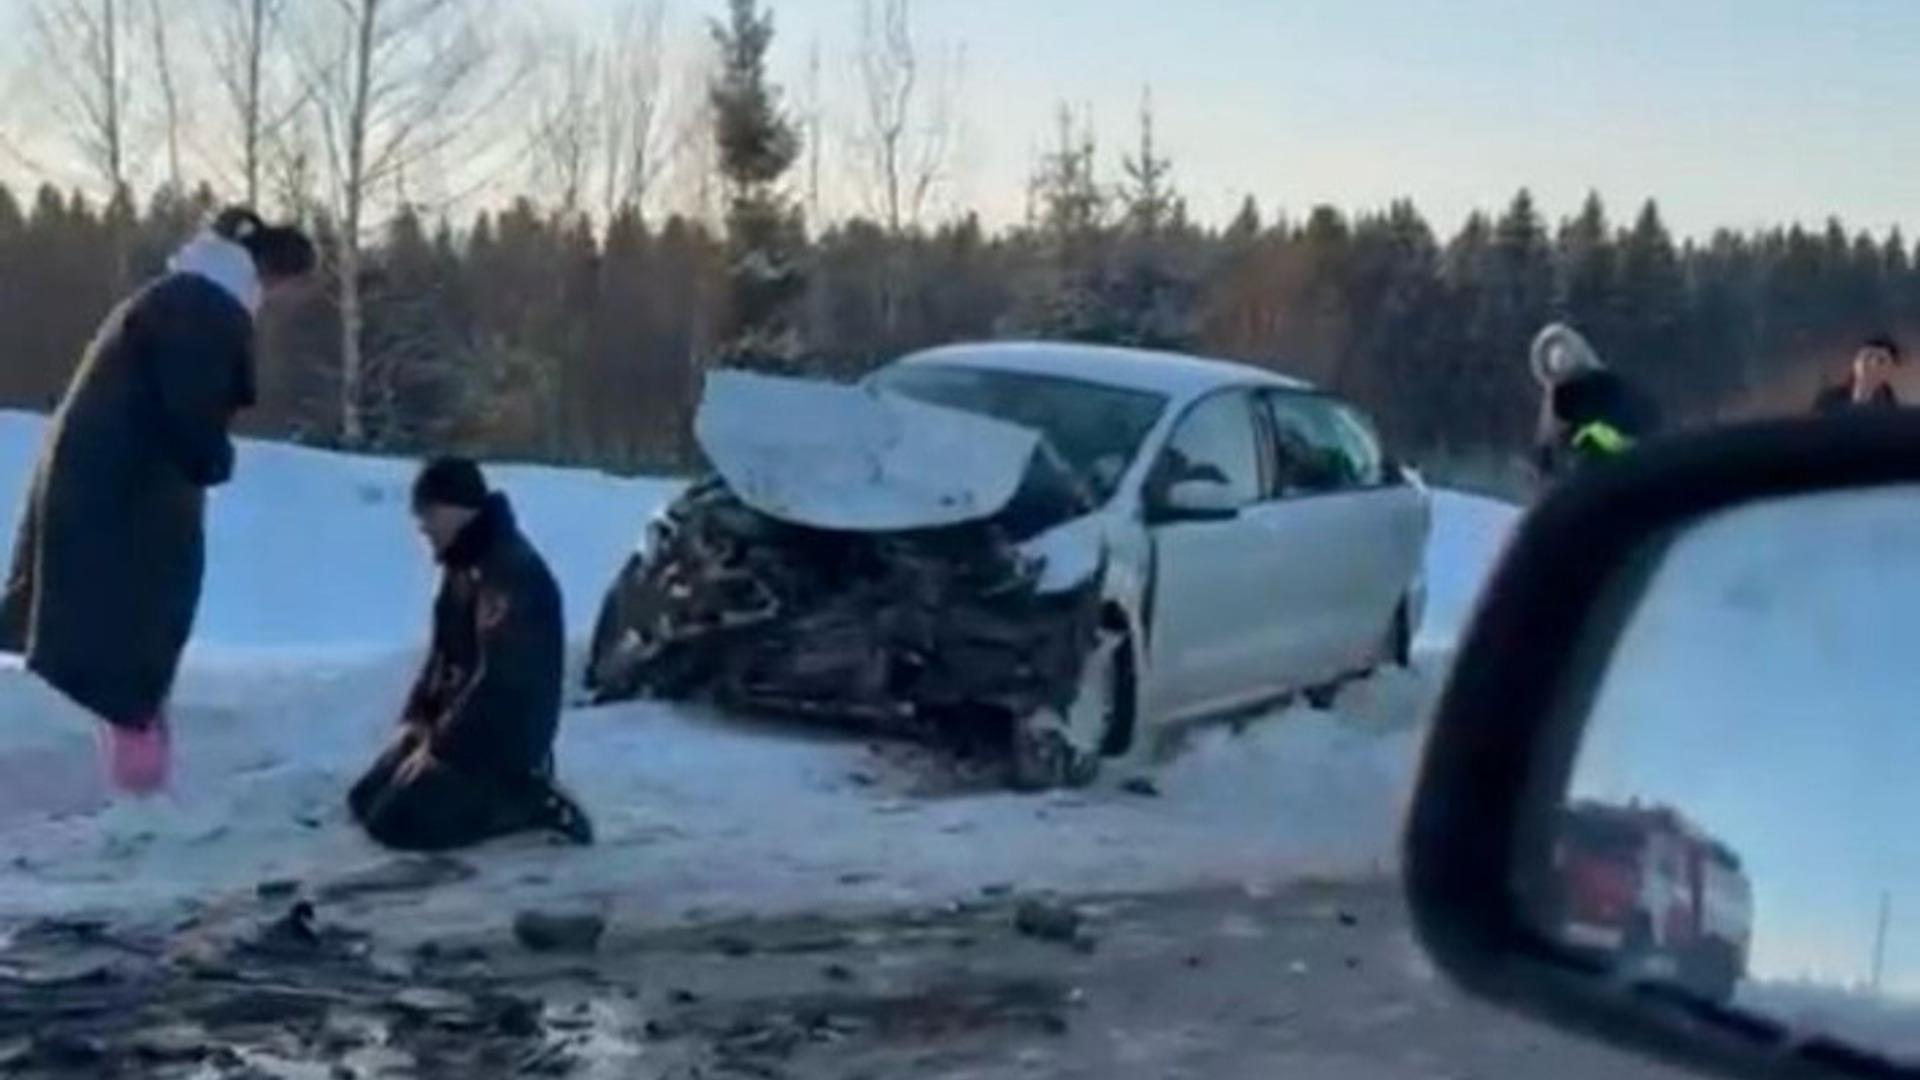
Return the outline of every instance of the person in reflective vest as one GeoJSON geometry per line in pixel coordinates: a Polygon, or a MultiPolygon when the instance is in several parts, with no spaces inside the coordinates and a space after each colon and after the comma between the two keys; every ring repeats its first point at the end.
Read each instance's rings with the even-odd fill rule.
{"type": "Polygon", "coordinates": [[[1589,464],[1624,456],[1656,428],[1652,407],[1628,380],[1604,364],[1585,338],[1566,324],[1555,323],[1542,330],[1534,342],[1529,361],[1542,389],[1542,412],[1534,462],[1542,480],[1555,480],[1589,464]]]}

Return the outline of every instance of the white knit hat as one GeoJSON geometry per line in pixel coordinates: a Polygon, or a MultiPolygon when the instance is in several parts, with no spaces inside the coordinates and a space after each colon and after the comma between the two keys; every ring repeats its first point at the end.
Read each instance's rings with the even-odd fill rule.
{"type": "Polygon", "coordinates": [[[1585,338],[1570,326],[1557,322],[1548,325],[1537,334],[1530,347],[1530,366],[1535,379],[1544,387],[1553,385],[1578,372],[1604,370],[1605,364],[1585,338]]]}

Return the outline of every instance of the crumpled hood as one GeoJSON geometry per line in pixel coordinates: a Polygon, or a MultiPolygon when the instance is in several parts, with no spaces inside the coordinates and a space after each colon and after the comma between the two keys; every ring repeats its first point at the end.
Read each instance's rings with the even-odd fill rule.
{"type": "Polygon", "coordinates": [[[210,231],[203,231],[187,243],[169,260],[168,269],[174,273],[194,275],[210,281],[227,293],[243,306],[250,316],[257,315],[262,301],[262,287],[251,254],[241,245],[210,231]]]}
{"type": "Polygon", "coordinates": [[[1020,426],[887,393],[870,386],[851,386],[722,370],[708,374],[694,432],[712,467],[744,503],[770,517],[814,528],[845,531],[899,531],[950,526],[990,518],[1008,505],[1019,489],[1040,445],[1040,435],[1020,426]]]}

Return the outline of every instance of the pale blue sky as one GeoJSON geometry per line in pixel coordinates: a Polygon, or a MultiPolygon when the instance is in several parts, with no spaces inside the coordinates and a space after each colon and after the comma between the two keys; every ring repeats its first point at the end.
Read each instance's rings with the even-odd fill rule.
{"type": "MultiPolygon", "coordinates": [[[[965,43],[968,58],[969,184],[976,202],[1014,213],[1032,149],[1046,138],[1057,101],[1089,105],[1111,159],[1129,135],[1141,86],[1153,84],[1165,144],[1198,212],[1223,217],[1250,191],[1265,204],[1370,206],[1409,194],[1449,231],[1474,206],[1496,206],[1527,184],[1554,214],[1572,211],[1588,187],[1598,188],[1620,214],[1654,194],[1685,231],[1839,214],[1862,227],[1920,229],[1920,71],[1906,45],[1920,40],[1920,4],[1907,0],[1388,0],[1348,3],[1328,0],[918,0],[916,12],[923,39],[965,43]]],[[[781,67],[798,73],[809,41],[844,50],[855,23],[858,0],[779,0],[781,67]]]]}
{"type": "MultiPolygon", "coordinates": [[[[1907,54],[1920,37],[1920,2],[1910,0],[1164,0],[914,0],[922,45],[965,47],[963,115],[968,130],[952,201],[980,207],[997,222],[1020,214],[1024,179],[1062,101],[1091,110],[1110,171],[1130,139],[1142,87],[1153,85],[1163,141],[1197,216],[1221,221],[1249,194],[1296,213],[1322,201],[1358,209],[1411,195],[1447,233],[1474,207],[1499,207],[1525,184],[1555,218],[1574,211],[1587,188],[1598,188],[1621,218],[1653,194],[1684,233],[1839,215],[1858,227],[1920,229],[1920,65],[1907,54]]],[[[793,98],[802,95],[809,49],[819,46],[830,112],[847,116],[859,0],[772,0],[779,25],[774,64],[793,98]]],[[[594,24],[626,0],[508,0],[507,9],[532,22],[554,13],[594,24]]],[[[26,0],[0,1],[0,70],[19,70],[29,40],[15,30],[26,0]]],[[[677,39],[685,46],[723,0],[665,0],[677,39]]],[[[0,101],[0,125],[27,124],[43,112],[11,93],[15,109],[0,101]]],[[[832,186],[845,177],[830,161],[822,173],[832,186]]]]}

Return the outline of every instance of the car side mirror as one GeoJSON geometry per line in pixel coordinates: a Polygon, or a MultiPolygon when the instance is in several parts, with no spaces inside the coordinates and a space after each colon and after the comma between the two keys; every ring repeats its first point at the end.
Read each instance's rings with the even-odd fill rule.
{"type": "Polygon", "coordinates": [[[1162,524],[1184,522],[1227,521],[1236,518],[1242,508],[1228,484],[1204,479],[1189,479],[1172,484],[1151,508],[1153,522],[1162,524]]]}
{"type": "Polygon", "coordinates": [[[1445,972],[1479,996],[1602,1040],[1720,1076],[1831,1077],[1920,1076],[1920,942],[1910,930],[1920,906],[1920,854],[1911,837],[1919,817],[1920,673],[1910,658],[1920,595],[1920,416],[1890,412],[1839,425],[1808,420],[1754,425],[1645,445],[1612,468],[1571,479],[1529,514],[1483,593],[1425,744],[1406,834],[1404,876],[1420,939],[1445,972]]]}

